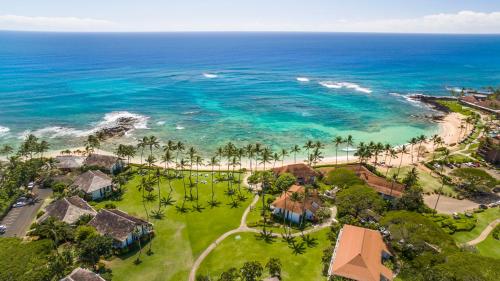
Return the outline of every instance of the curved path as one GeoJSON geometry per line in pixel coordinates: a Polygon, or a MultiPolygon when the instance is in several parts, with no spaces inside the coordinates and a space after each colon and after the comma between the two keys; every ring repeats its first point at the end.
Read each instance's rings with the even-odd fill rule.
{"type": "Polygon", "coordinates": [[[472,240],[466,243],[468,245],[476,245],[485,240],[494,228],[500,223],[500,219],[496,219],[496,220],[487,225],[485,229],[483,230],[479,236],[472,240]]]}
{"type": "MultiPolygon", "coordinates": [[[[196,277],[196,273],[199,267],[205,258],[224,240],[228,237],[234,234],[238,233],[249,232],[260,233],[260,230],[253,228],[248,227],[246,223],[247,216],[252,209],[257,203],[259,199],[259,195],[257,193],[251,203],[244,212],[240,222],[240,226],[221,235],[202,252],[200,256],[196,259],[190,272],[188,281],[195,281],[196,277]]],[[[301,232],[292,234],[291,236],[295,237],[300,235],[312,233],[320,230],[329,226],[332,221],[336,220],[332,218],[326,222],[311,229],[301,232]]],[[[336,210],[333,208],[331,208],[333,217],[336,213],[336,210]]],[[[279,237],[278,233],[271,234],[275,237],[279,237]]]]}

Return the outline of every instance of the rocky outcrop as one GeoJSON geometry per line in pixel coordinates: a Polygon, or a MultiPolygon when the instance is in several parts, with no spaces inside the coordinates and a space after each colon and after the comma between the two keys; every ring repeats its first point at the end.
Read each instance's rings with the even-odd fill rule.
{"type": "Polygon", "coordinates": [[[128,132],[134,129],[135,129],[135,124],[139,121],[137,118],[131,117],[121,117],[116,120],[115,124],[107,126],[108,127],[101,128],[94,133],[101,139],[104,140],[117,137],[121,137],[123,136],[128,132]]]}

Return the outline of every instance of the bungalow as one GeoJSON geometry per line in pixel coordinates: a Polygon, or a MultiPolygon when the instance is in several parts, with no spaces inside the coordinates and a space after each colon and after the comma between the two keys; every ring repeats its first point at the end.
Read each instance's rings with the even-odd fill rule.
{"type": "Polygon", "coordinates": [[[393,272],[383,265],[383,260],[389,258],[391,255],[379,232],[378,231],[350,225],[345,225],[339,233],[330,264],[328,272],[328,276],[338,276],[354,280],[363,281],[389,281],[393,280],[393,272]]]}
{"type": "Polygon", "coordinates": [[[294,185],[289,188],[287,192],[276,199],[271,205],[272,210],[273,214],[283,216],[287,219],[295,223],[300,223],[301,219],[305,214],[305,219],[310,220],[314,220],[316,212],[319,210],[322,204],[321,200],[318,195],[317,191],[313,191],[311,195],[310,193],[305,201],[305,206],[303,198],[299,201],[295,202],[291,199],[293,193],[300,193],[303,197],[304,193],[304,187],[302,186],[294,185]]]}
{"type": "Polygon", "coordinates": [[[61,281],[104,281],[106,280],[99,275],[89,270],[78,267],[78,268],[74,269],[69,275],[60,280],[61,281]]]}
{"type": "Polygon", "coordinates": [[[102,235],[107,235],[111,237],[115,240],[115,248],[123,248],[131,245],[134,241],[147,234],[152,232],[152,224],[143,220],[129,215],[117,209],[102,209],[97,214],[88,224],[92,226],[102,235]]]}
{"type": "Polygon", "coordinates": [[[101,199],[111,192],[113,187],[112,179],[109,176],[98,170],[94,171],[91,170],[84,173],[77,177],[75,181],[73,182],[72,187],[83,192],[88,197],[93,200],[101,199]]]}
{"type": "Polygon", "coordinates": [[[314,183],[316,179],[320,174],[314,170],[314,169],[307,165],[302,163],[296,164],[288,165],[276,168],[273,169],[273,173],[277,176],[285,173],[289,173],[293,175],[296,179],[298,185],[310,184],[314,183]]]}
{"type": "Polygon", "coordinates": [[[94,167],[98,167],[104,169],[110,173],[113,174],[120,172],[125,166],[124,162],[120,158],[113,156],[109,155],[91,154],[84,160],[84,165],[94,167]]]}
{"type": "Polygon", "coordinates": [[[74,196],[70,197],[64,198],[54,201],[45,208],[45,212],[38,220],[38,222],[44,222],[47,218],[52,217],[59,220],[69,224],[73,224],[77,222],[79,218],[83,215],[88,215],[95,216],[96,212],[87,202],[78,196],[74,196]]]}
{"type": "Polygon", "coordinates": [[[55,166],[59,169],[65,171],[72,171],[81,168],[86,157],[67,155],[62,155],[60,156],[56,156],[56,162],[55,166]]]}

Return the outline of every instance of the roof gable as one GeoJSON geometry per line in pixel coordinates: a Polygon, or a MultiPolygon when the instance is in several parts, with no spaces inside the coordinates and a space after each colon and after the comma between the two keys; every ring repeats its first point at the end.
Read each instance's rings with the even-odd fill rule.
{"type": "Polygon", "coordinates": [[[150,225],[147,221],[131,216],[119,210],[113,209],[110,210],[106,209],[101,209],[97,214],[89,223],[89,225],[93,226],[97,231],[103,235],[108,235],[115,239],[119,241],[125,240],[130,233],[134,230],[136,226],[141,225],[150,225]]]}
{"type": "Polygon", "coordinates": [[[53,217],[61,221],[71,224],[75,223],[81,216],[87,214],[91,215],[95,215],[96,211],[84,200],[76,195],[71,197],[65,198],[55,201],[48,205],[45,209],[45,214],[38,221],[43,221],[49,217],[53,217]]]}
{"type": "Polygon", "coordinates": [[[93,171],[90,170],[80,175],[74,182],[73,185],[79,189],[87,193],[91,193],[92,192],[103,188],[112,185],[112,179],[108,176],[99,170],[93,171]]]}

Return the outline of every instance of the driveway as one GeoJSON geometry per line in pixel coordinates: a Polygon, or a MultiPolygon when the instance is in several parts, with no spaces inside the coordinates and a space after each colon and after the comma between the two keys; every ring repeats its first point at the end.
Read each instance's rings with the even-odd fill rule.
{"type": "Polygon", "coordinates": [[[31,205],[27,205],[19,208],[12,208],[9,212],[4,218],[0,224],[7,226],[7,232],[0,236],[1,237],[23,237],[28,229],[35,218],[37,213],[45,200],[52,194],[52,189],[40,189],[36,187],[33,192],[38,196],[35,204],[31,205]]]}

